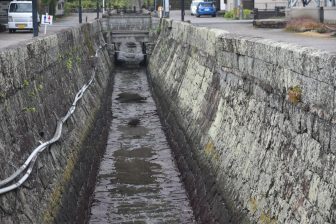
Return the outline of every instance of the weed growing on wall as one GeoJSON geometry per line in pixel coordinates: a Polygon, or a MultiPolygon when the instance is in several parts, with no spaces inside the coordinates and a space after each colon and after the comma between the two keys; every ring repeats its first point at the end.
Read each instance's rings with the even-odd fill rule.
{"type": "Polygon", "coordinates": [[[23,87],[25,88],[29,86],[29,81],[28,80],[24,80],[23,83],[23,87]]]}
{"type": "Polygon", "coordinates": [[[73,67],[73,62],[71,58],[68,58],[66,62],[66,67],[69,73],[70,71],[71,73],[71,71],[73,67]]]}
{"type": "Polygon", "coordinates": [[[24,107],[23,110],[24,112],[29,113],[33,113],[37,111],[35,107],[24,107]]]}
{"type": "Polygon", "coordinates": [[[289,87],[288,94],[288,99],[291,103],[296,104],[300,102],[301,101],[302,91],[301,87],[297,85],[295,86],[289,87]]]}
{"type": "Polygon", "coordinates": [[[7,98],[6,97],[6,93],[1,91],[0,92],[0,100],[7,98]]]}

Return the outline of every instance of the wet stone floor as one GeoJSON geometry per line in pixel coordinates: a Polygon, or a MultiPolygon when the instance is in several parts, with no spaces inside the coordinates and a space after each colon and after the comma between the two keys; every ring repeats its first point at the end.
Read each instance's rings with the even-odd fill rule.
{"type": "Polygon", "coordinates": [[[114,88],[112,95],[112,120],[105,154],[102,159],[94,192],[89,223],[189,223],[195,223],[192,211],[184,188],[179,176],[179,172],[176,166],[157,114],[156,107],[150,93],[145,71],[143,68],[118,70],[115,75],[114,88]]]}

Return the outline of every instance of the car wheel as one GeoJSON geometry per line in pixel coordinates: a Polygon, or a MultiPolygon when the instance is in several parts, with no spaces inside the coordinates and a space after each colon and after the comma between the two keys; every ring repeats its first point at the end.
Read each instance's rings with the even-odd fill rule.
{"type": "Polygon", "coordinates": [[[12,29],[12,33],[15,33],[16,31],[16,29],[12,29]]]}
{"type": "Polygon", "coordinates": [[[12,29],[9,29],[9,33],[12,33],[12,29]]]}
{"type": "Polygon", "coordinates": [[[216,14],[213,14],[212,17],[216,17],[216,14]]]}
{"type": "Polygon", "coordinates": [[[196,14],[196,17],[200,17],[200,15],[198,14],[196,14]]]}

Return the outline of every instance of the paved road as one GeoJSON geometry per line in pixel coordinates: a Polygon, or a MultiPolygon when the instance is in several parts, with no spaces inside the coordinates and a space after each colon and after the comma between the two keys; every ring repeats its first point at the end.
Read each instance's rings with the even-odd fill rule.
{"type": "MultiPolygon", "coordinates": [[[[15,33],[10,33],[7,31],[8,32],[4,32],[0,33],[0,49],[3,49],[10,46],[15,46],[19,43],[26,41],[32,40],[33,39],[33,35],[31,32],[27,31],[18,31],[15,33]]],[[[72,14],[72,15],[62,18],[58,18],[56,22],[51,26],[47,26],[47,34],[45,35],[44,32],[44,27],[45,26],[41,25],[39,35],[39,37],[44,36],[52,34],[66,28],[77,26],[79,25],[79,21],[78,16],[77,14],[72,14]]],[[[92,21],[96,18],[96,13],[83,13],[83,23],[92,21]]]]}
{"type": "MultiPolygon", "coordinates": [[[[313,33],[293,33],[287,32],[283,29],[272,29],[254,28],[252,24],[252,20],[247,21],[243,21],[227,20],[222,17],[203,17],[199,18],[190,15],[190,11],[186,11],[185,16],[185,21],[190,20],[191,23],[197,26],[201,26],[206,27],[223,29],[233,33],[237,33],[243,35],[260,37],[280,41],[292,43],[303,46],[317,48],[315,49],[327,50],[325,51],[336,53],[336,37],[330,37],[330,35],[321,35],[313,33]]],[[[171,11],[170,18],[177,20],[181,20],[181,15],[179,11],[171,11]]]]}
{"type": "MultiPolygon", "coordinates": [[[[313,33],[307,33],[303,34],[286,32],[282,29],[260,29],[252,27],[252,21],[241,21],[227,20],[222,17],[204,17],[198,18],[194,16],[191,16],[189,11],[186,11],[185,20],[190,20],[193,25],[200,26],[206,26],[206,27],[223,29],[233,33],[237,33],[243,35],[261,37],[274,40],[292,43],[303,46],[310,47],[336,53],[336,37],[332,37],[325,35],[317,35],[313,33]]],[[[0,34],[0,49],[13,45],[17,45],[17,43],[26,40],[32,40],[32,33],[21,31],[23,32],[11,33],[5,32],[0,34]]],[[[78,25],[78,15],[74,14],[56,21],[53,26],[48,27],[47,34],[48,35],[69,27],[73,27],[78,25]]],[[[89,22],[94,20],[96,16],[96,13],[83,13],[83,22],[87,21],[89,22]]],[[[171,11],[170,16],[172,19],[179,20],[181,19],[180,11],[171,11]]],[[[43,31],[43,27],[41,27],[39,36],[44,36],[43,31]]]]}

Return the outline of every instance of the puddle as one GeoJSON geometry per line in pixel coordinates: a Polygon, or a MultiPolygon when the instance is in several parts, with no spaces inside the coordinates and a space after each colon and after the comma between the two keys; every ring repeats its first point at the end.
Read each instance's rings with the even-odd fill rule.
{"type": "Polygon", "coordinates": [[[153,174],[157,174],[156,170],[158,170],[162,167],[160,165],[143,160],[138,158],[134,159],[118,158],[115,162],[116,176],[115,182],[123,184],[140,185],[147,185],[157,183],[155,182],[156,178],[153,174]]]}
{"type": "Polygon", "coordinates": [[[144,103],[146,100],[146,98],[136,93],[125,92],[123,93],[118,94],[118,97],[116,98],[119,102],[124,103],[144,103]]]}
{"type": "Polygon", "coordinates": [[[144,148],[130,149],[121,149],[114,152],[113,155],[116,157],[141,157],[146,158],[151,157],[155,154],[151,148],[143,147],[144,148]]]}
{"type": "Polygon", "coordinates": [[[125,137],[136,137],[140,138],[148,133],[149,131],[148,129],[142,126],[131,127],[127,126],[120,126],[119,125],[118,130],[123,133],[121,134],[125,137]]]}

